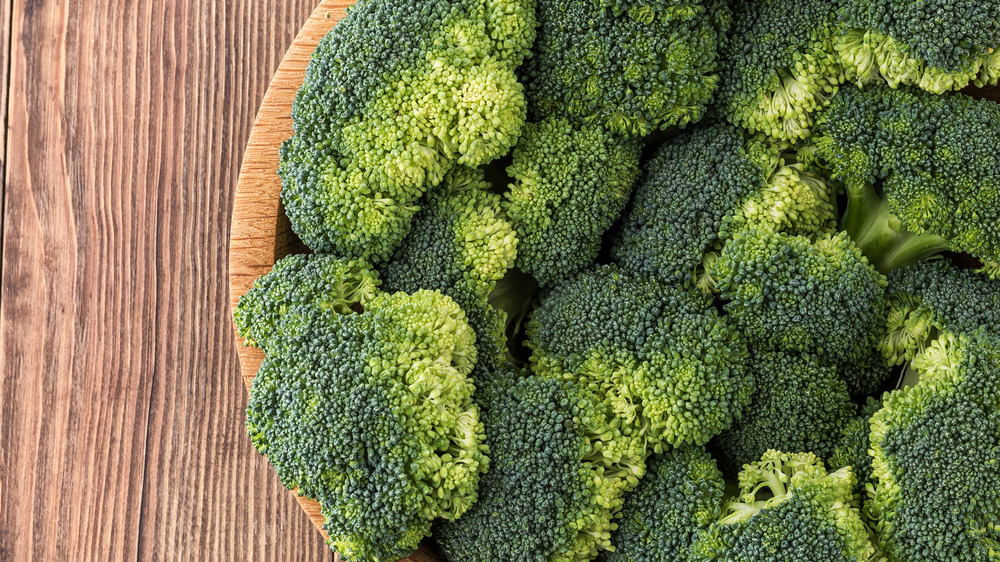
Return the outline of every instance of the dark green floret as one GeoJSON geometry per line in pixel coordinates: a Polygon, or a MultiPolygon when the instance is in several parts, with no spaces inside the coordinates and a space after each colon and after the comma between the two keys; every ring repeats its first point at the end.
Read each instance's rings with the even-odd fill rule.
{"type": "Polygon", "coordinates": [[[960,89],[971,83],[981,87],[987,84],[996,85],[1000,75],[1000,3],[995,0],[927,0],[920,2],[904,0],[846,0],[841,15],[843,29],[836,45],[840,58],[848,72],[848,79],[860,85],[883,81],[893,87],[903,84],[916,86],[936,94],[960,89]]]}
{"type": "Polygon", "coordinates": [[[601,126],[620,135],[639,137],[656,130],[698,121],[711,101],[718,82],[716,58],[717,45],[729,24],[729,9],[724,1],[712,0],[641,0],[637,1],[579,0],[538,0],[539,29],[532,56],[526,62],[525,83],[530,112],[539,120],[551,116],[566,116],[582,125],[601,126]]]}
{"type": "Polygon", "coordinates": [[[503,206],[519,237],[517,265],[519,269],[532,275],[544,287],[551,286],[589,266],[597,256],[601,246],[601,237],[617,218],[627,201],[639,171],[640,143],[607,132],[596,123],[580,127],[563,118],[551,118],[541,122],[526,124],[522,136],[513,152],[513,162],[506,170],[514,180],[505,196],[503,206]]]}
{"type": "Polygon", "coordinates": [[[747,229],[739,233],[727,243],[715,265],[715,273],[728,316],[737,328],[746,335],[751,348],[779,349],[814,353],[830,363],[842,364],[866,357],[868,350],[874,346],[884,323],[884,298],[885,278],[872,267],[844,232],[819,237],[815,240],[757,229],[747,229]]]}
{"type": "Polygon", "coordinates": [[[716,439],[730,466],[739,467],[757,460],[770,448],[791,453],[810,452],[822,459],[830,458],[842,429],[856,414],[856,408],[836,367],[807,354],[754,350],[750,363],[756,389],[742,418],[716,439]]]}
{"type": "Polygon", "coordinates": [[[873,483],[871,478],[872,466],[872,458],[869,452],[870,448],[870,421],[875,412],[882,408],[882,400],[869,397],[866,402],[861,408],[860,413],[841,429],[840,438],[827,464],[830,470],[837,470],[844,467],[851,467],[856,477],[857,482],[854,491],[857,496],[866,499],[866,487],[873,483]]]}
{"type": "Polygon", "coordinates": [[[366,258],[376,264],[386,259],[406,234],[419,197],[456,165],[480,166],[506,153],[517,140],[525,114],[524,92],[514,72],[534,39],[534,3],[530,0],[364,0],[352,6],[345,17],[323,38],[313,55],[292,109],[295,134],[281,146],[282,201],[295,233],[314,251],[366,258]]]}
{"type": "Polygon", "coordinates": [[[887,272],[947,249],[966,252],[989,262],[1000,262],[1000,161],[995,148],[1000,145],[1000,105],[959,94],[940,96],[909,88],[893,89],[883,85],[862,89],[843,87],[820,117],[815,141],[820,155],[828,161],[836,178],[845,183],[848,201],[841,224],[880,271],[887,272]]]}
{"type": "Polygon", "coordinates": [[[689,562],[696,560],[690,553],[691,547],[697,536],[719,517],[724,493],[725,481],[714,460],[703,447],[689,446],[671,449],[649,459],[647,473],[636,488],[626,497],[616,532],[612,534],[613,550],[603,557],[608,562],[689,562]]]}
{"type": "Polygon", "coordinates": [[[753,381],[745,365],[747,353],[743,337],[717,312],[710,299],[696,291],[626,274],[611,266],[603,266],[556,286],[545,296],[529,320],[526,345],[532,350],[531,363],[537,376],[574,381],[600,392],[624,425],[642,433],[649,446],[658,452],[667,444],[703,444],[738,418],[749,400],[753,381]]]}
{"type": "Polygon", "coordinates": [[[300,305],[333,314],[349,314],[363,311],[368,302],[381,293],[379,276],[363,260],[348,260],[329,255],[289,255],[277,261],[269,272],[255,280],[253,287],[243,295],[233,313],[238,334],[245,339],[247,345],[259,347],[270,353],[274,344],[272,340],[291,335],[281,333],[281,327],[292,327],[287,323],[281,324],[281,318],[292,308],[300,305]]]}
{"type": "Polygon", "coordinates": [[[298,305],[288,316],[308,318],[307,326],[283,345],[280,353],[268,355],[254,379],[247,411],[247,429],[254,447],[270,461],[283,485],[320,502],[332,548],[350,561],[394,560],[409,554],[430,531],[434,518],[456,519],[476,501],[478,482],[488,463],[478,410],[471,400],[473,385],[468,376],[476,360],[474,337],[459,306],[438,292],[423,291],[412,294],[383,294],[370,301],[363,314],[318,314],[307,305],[298,305]]]}
{"type": "Polygon", "coordinates": [[[625,430],[599,394],[573,383],[531,376],[515,380],[503,390],[496,390],[484,411],[485,437],[490,449],[490,469],[480,482],[479,501],[457,521],[440,524],[435,534],[443,553],[451,562],[492,561],[504,558],[533,561],[585,561],[610,548],[610,533],[617,527],[613,519],[621,508],[624,494],[634,488],[645,471],[646,450],[638,436],[625,430]]]}
{"type": "Polygon", "coordinates": [[[969,335],[943,334],[912,360],[912,368],[920,375],[917,384],[886,394],[883,408],[871,417],[872,488],[864,509],[873,520],[882,545],[891,562],[922,560],[944,560],[966,562],[997,559],[1000,554],[1000,464],[997,460],[1000,446],[1000,341],[994,333],[979,332],[969,335]]]}
{"type": "Polygon", "coordinates": [[[784,453],[772,450],[765,453],[759,461],[746,465],[739,475],[740,495],[725,504],[721,518],[717,520],[699,538],[693,548],[696,560],[736,562],[790,562],[794,561],[863,562],[870,560],[876,552],[852,494],[855,478],[849,467],[828,473],[821,460],[811,453],[784,453]]]}
{"type": "Polygon", "coordinates": [[[749,0],[734,3],[732,30],[719,52],[721,81],[718,93],[719,112],[733,123],[754,132],[759,132],[778,139],[792,140],[808,138],[813,122],[812,113],[823,106],[844,80],[844,73],[834,48],[838,30],[837,12],[840,0],[749,0]]]}

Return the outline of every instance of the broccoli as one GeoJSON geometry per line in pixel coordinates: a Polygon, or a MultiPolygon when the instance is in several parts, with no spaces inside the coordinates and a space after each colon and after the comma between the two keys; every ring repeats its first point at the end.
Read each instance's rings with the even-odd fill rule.
{"type": "Polygon", "coordinates": [[[913,359],[912,366],[920,375],[916,385],[885,394],[883,408],[871,417],[870,428],[873,488],[869,492],[864,511],[873,519],[882,546],[892,562],[941,560],[966,561],[996,560],[1000,551],[1000,464],[997,460],[1000,447],[1000,340],[996,335],[980,331],[967,335],[945,334],[935,340],[913,359]]]}
{"type": "Polygon", "coordinates": [[[721,82],[718,92],[719,112],[735,124],[754,132],[760,132],[777,139],[794,140],[808,137],[813,123],[812,113],[824,105],[845,77],[834,47],[839,28],[837,14],[840,0],[750,0],[735,3],[731,34],[719,49],[721,82]]]}
{"type": "Polygon", "coordinates": [[[634,491],[625,497],[617,531],[611,535],[614,550],[603,557],[608,562],[692,562],[691,547],[696,537],[719,517],[724,493],[725,481],[714,460],[702,446],[688,446],[671,449],[649,459],[647,472],[634,491]]]}
{"type": "Polygon", "coordinates": [[[514,73],[534,38],[534,3],[530,0],[362,0],[319,42],[291,110],[295,134],[281,146],[282,201],[294,231],[311,250],[369,259],[374,265],[387,258],[405,235],[420,196],[455,165],[478,166],[505,154],[517,140],[526,113],[523,89],[514,73]]]}
{"type": "Polygon", "coordinates": [[[517,252],[518,241],[511,225],[500,209],[500,196],[490,192],[481,170],[459,166],[451,170],[440,184],[422,198],[421,210],[414,216],[412,228],[388,262],[379,267],[384,290],[411,292],[423,289],[440,291],[457,302],[465,312],[470,325],[476,334],[480,360],[496,367],[505,360],[505,316],[488,303],[490,293],[514,262],[517,252]]]}
{"type": "Polygon", "coordinates": [[[752,350],[750,364],[756,388],[746,411],[741,419],[719,435],[716,441],[731,466],[738,467],[758,460],[769,448],[790,453],[811,452],[823,459],[829,458],[837,444],[840,432],[856,414],[856,408],[851,401],[847,388],[836,367],[808,354],[791,352],[752,350]]]}
{"type": "Polygon", "coordinates": [[[482,413],[491,460],[490,469],[480,482],[478,502],[457,521],[442,522],[434,532],[443,553],[451,562],[492,561],[503,558],[537,561],[585,561],[610,548],[610,532],[615,528],[614,517],[621,508],[624,494],[634,488],[645,471],[646,448],[637,433],[618,423],[615,415],[598,392],[575,383],[532,377],[514,378],[493,391],[482,413]]]}
{"type": "Polygon", "coordinates": [[[849,233],[872,263],[884,273],[950,248],[993,262],[1000,261],[1000,161],[995,154],[1000,141],[1000,105],[959,94],[940,96],[909,88],[892,89],[887,86],[873,86],[862,90],[852,87],[842,88],[819,118],[814,141],[820,156],[827,160],[835,177],[846,185],[847,205],[840,227],[849,233]]]}
{"type": "Polygon", "coordinates": [[[859,497],[864,497],[867,486],[871,483],[872,459],[869,453],[870,445],[870,420],[874,413],[882,408],[882,400],[869,397],[861,409],[860,413],[842,427],[838,442],[831,455],[827,464],[829,469],[836,470],[845,467],[851,466],[857,481],[853,492],[859,497]]]}
{"type": "Polygon", "coordinates": [[[908,363],[940,335],[970,333],[983,328],[993,334],[1000,334],[1000,280],[993,280],[971,270],[957,268],[947,260],[942,259],[916,263],[893,272],[888,276],[886,328],[878,347],[892,365],[908,363]]]}
{"type": "Polygon", "coordinates": [[[706,292],[712,292],[711,266],[725,240],[738,230],[752,226],[810,236],[833,227],[834,214],[830,187],[781,145],[745,139],[743,134],[730,124],[723,122],[684,131],[657,151],[649,162],[614,239],[610,257],[627,272],[657,277],[667,282],[696,282],[706,292]]]}
{"type": "Polygon", "coordinates": [[[880,80],[894,87],[903,84],[916,86],[936,94],[963,88],[971,82],[980,87],[989,84],[996,85],[1000,76],[1000,3],[995,0],[929,0],[922,2],[903,0],[846,0],[840,15],[843,29],[836,45],[837,52],[848,73],[848,79],[861,86],[880,80]]]}
{"type": "Polygon", "coordinates": [[[412,552],[437,518],[456,519],[476,501],[478,481],[488,465],[483,426],[471,398],[473,386],[467,376],[477,361],[473,335],[459,306],[438,292],[420,291],[411,295],[382,293],[367,303],[364,313],[322,314],[306,303],[291,306],[284,318],[304,318],[306,327],[287,337],[277,353],[267,355],[252,384],[246,426],[254,447],[269,459],[283,485],[319,501],[332,547],[349,560],[394,560],[412,552]]]}
{"type": "Polygon", "coordinates": [[[525,63],[524,80],[530,112],[539,120],[552,116],[565,116],[582,125],[600,125],[617,134],[638,137],[659,129],[696,122],[703,116],[717,86],[717,45],[728,26],[730,14],[723,0],[538,0],[539,30],[532,56],[525,63]]]}
{"type": "Polygon", "coordinates": [[[700,293],[625,274],[612,266],[602,266],[552,288],[531,315],[527,328],[527,345],[532,351],[530,361],[537,376],[575,381],[604,393],[623,426],[639,428],[651,448],[660,452],[665,444],[703,444],[738,418],[750,397],[753,382],[745,363],[747,353],[744,340],[715,309],[710,299],[700,293]]]}
{"type": "Polygon", "coordinates": [[[542,287],[551,286],[592,264],[600,249],[601,237],[616,219],[627,201],[639,170],[640,142],[608,133],[598,125],[578,127],[566,119],[556,117],[537,123],[528,123],[513,153],[513,162],[506,170],[515,180],[505,194],[504,207],[520,238],[517,265],[520,270],[532,274],[542,287]]]}
{"type": "Polygon", "coordinates": [[[736,234],[725,246],[714,267],[725,309],[735,326],[746,335],[751,348],[775,349],[809,352],[828,362],[839,365],[865,358],[876,344],[885,320],[884,298],[885,278],[872,267],[847,235],[841,232],[820,237],[816,240],[758,229],[746,229],[736,234]]]}
{"type": "Polygon", "coordinates": [[[309,255],[297,254],[287,256],[277,261],[269,272],[255,280],[252,288],[240,297],[234,316],[237,332],[247,344],[258,347],[269,353],[287,334],[282,333],[282,328],[292,328],[291,324],[282,321],[282,317],[288,310],[297,306],[305,306],[335,314],[346,314],[363,311],[368,302],[380,294],[380,278],[365,261],[341,259],[330,255],[309,255]]]}
{"type": "Polygon", "coordinates": [[[861,562],[869,560],[876,552],[852,495],[855,477],[849,467],[828,473],[820,459],[811,453],[785,453],[771,450],[764,453],[759,461],[746,465],[739,475],[740,496],[726,503],[721,517],[699,536],[693,547],[694,560],[723,560],[729,562],[763,562],[838,561],[861,562]]]}

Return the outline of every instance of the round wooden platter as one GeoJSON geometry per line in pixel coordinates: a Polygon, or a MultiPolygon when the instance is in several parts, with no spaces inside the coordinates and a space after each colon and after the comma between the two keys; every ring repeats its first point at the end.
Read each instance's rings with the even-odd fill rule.
{"type": "MultiPolygon", "coordinates": [[[[247,144],[237,185],[231,221],[229,265],[230,300],[233,308],[258,276],[268,272],[277,260],[289,254],[309,252],[292,231],[280,202],[280,179],[277,174],[280,144],[292,135],[291,109],[293,100],[304,79],[306,69],[312,54],[322,37],[344,16],[346,8],[352,4],[352,0],[322,0],[298,34],[282,60],[263,99],[247,144]]],[[[248,390],[265,354],[256,347],[248,347],[240,336],[236,335],[242,377],[248,390]]],[[[319,502],[294,494],[297,500],[322,534],[323,522],[319,502]]],[[[426,539],[417,551],[403,561],[434,562],[442,559],[426,539]]]]}

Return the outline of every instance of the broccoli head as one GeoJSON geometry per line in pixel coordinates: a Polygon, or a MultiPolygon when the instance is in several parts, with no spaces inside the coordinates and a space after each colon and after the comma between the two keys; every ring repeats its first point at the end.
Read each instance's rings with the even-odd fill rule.
{"type": "Polygon", "coordinates": [[[304,306],[334,314],[346,314],[363,311],[368,302],[381,293],[379,275],[362,260],[348,260],[329,255],[308,255],[298,254],[287,256],[277,261],[269,272],[255,280],[252,288],[240,297],[234,316],[237,333],[250,345],[258,347],[269,353],[278,340],[283,338],[282,328],[293,328],[292,324],[281,319],[292,308],[304,306]]]}
{"type": "Polygon", "coordinates": [[[773,562],[824,561],[864,562],[876,554],[852,494],[855,478],[849,466],[828,474],[821,459],[810,453],[786,453],[769,450],[756,462],[746,465],[739,475],[740,496],[724,504],[722,516],[700,535],[693,548],[696,560],[736,562],[773,562]]]}
{"type": "Polygon", "coordinates": [[[294,231],[312,250],[366,258],[375,263],[385,260],[406,234],[418,198],[455,165],[478,166],[506,153],[517,140],[525,114],[523,89],[514,73],[534,38],[534,3],[530,0],[406,0],[402,1],[364,0],[353,5],[343,19],[319,42],[291,110],[295,134],[281,146],[282,200],[294,231]]]}
{"type": "Polygon", "coordinates": [[[861,86],[879,80],[895,87],[901,84],[912,85],[936,94],[963,88],[971,82],[978,86],[997,83],[1000,78],[1000,3],[993,1],[959,0],[932,0],[921,2],[902,0],[845,0],[841,16],[843,29],[836,45],[837,52],[848,73],[848,79],[861,86]]]}
{"type": "Polygon", "coordinates": [[[532,56],[525,64],[525,86],[530,110],[538,120],[558,114],[585,125],[599,125],[621,135],[637,137],[675,125],[681,126],[700,120],[717,86],[717,44],[728,26],[730,15],[726,3],[719,0],[538,0],[539,29],[532,56]]]}
{"type": "Polygon", "coordinates": [[[468,375],[476,361],[474,337],[459,306],[438,292],[422,291],[412,294],[381,294],[369,302],[363,314],[319,314],[306,305],[293,306],[287,318],[306,317],[308,327],[289,337],[279,353],[268,355],[254,379],[247,411],[247,430],[256,449],[268,458],[284,486],[319,501],[332,548],[350,560],[393,560],[411,553],[423,537],[428,535],[434,518],[456,519],[475,502],[477,485],[488,464],[482,423],[471,399],[473,387],[468,375]]]}
{"type": "Polygon", "coordinates": [[[864,511],[873,519],[882,546],[892,562],[933,560],[968,561],[995,560],[1000,552],[1000,465],[997,460],[1000,445],[1000,340],[996,335],[979,332],[969,335],[944,334],[913,359],[912,366],[920,375],[916,385],[885,394],[883,408],[872,416],[870,424],[873,487],[869,492],[864,511]]]}
{"type": "Polygon", "coordinates": [[[852,87],[843,87],[820,117],[815,141],[818,153],[829,162],[833,175],[847,186],[847,207],[840,226],[847,231],[881,272],[888,272],[948,248],[969,253],[985,261],[1000,262],[1000,160],[996,156],[996,146],[1000,145],[1000,105],[960,94],[940,96],[909,88],[894,89],[887,86],[873,86],[862,90],[852,87]]]}
{"type": "Polygon", "coordinates": [[[748,407],[742,418],[721,434],[716,441],[728,460],[730,466],[737,467],[756,461],[769,449],[781,450],[789,453],[810,452],[823,459],[830,458],[843,427],[847,425],[856,414],[856,409],[836,367],[808,354],[790,352],[753,350],[750,364],[754,379],[755,389],[748,407]]]}
{"type": "Polygon", "coordinates": [[[715,259],[725,240],[738,230],[751,227],[808,235],[832,228],[834,215],[830,187],[782,145],[748,138],[731,124],[723,122],[684,131],[658,150],[648,164],[618,231],[611,252],[612,259],[627,271],[672,282],[693,280],[706,292],[713,290],[710,262],[715,259]]]}
{"type": "Polygon", "coordinates": [[[551,286],[592,264],[600,249],[602,236],[617,218],[628,199],[639,170],[640,143],[607,132],[597,124],[579,127],[559,117],[525,125],[524,132],[513,152],[513,162],[506,170],[515,180],[505,194],[504,208],[520,237],[517,265],[520,270],[532,274],[542,287],[551,286]]]}
{"type": "Polygon", "coordinates": [[[612,534],[613,550],[603,557],[608,562],[692,562],[696,560],[689,552],[697,536],[719,517],[724,493],[725,481],[714,460],[702,446],[687,446],[671,449],[649,459],[647,472],[634,491],[626,496],[616,532],[612,534]]]}
{"type": "Polygon", "coordinates": [[[730,320],[747,336],[750,347],[757,348],[809,352],[828,362],[839,365],[864,358],[875,345],[884,324],[884,298],[885,278],[872,267],[847,235],[843,232],[822,236],[816,240],[758,229],[745,229],[728,241],[715,265],[715,273],[730,320]]]}
{"type": "Polygon", "coordinates": [[[745,366],[746,350],[744,340],[715,309],[709,298],[697,292],[622,273],[614,266],[602,266],[552,288],[532,314],[527,327],[528,347],[532,349],[531,362],[536,375],[579,383],[600,390],[624,425],[639,429],[654,450],[660,451],[665,444],[703,444],[738,418],[749,399],[753,381],[745,366]]]}
{"type": "Polygon", "coordinates": [[[735,2],[732,30],[720,49],[721,83],[718,93],[719,111],[735,125],[779,139],[794,140],[808,137],[813,123],[812,113],[824,105],[845,77],[834,47],[838,31],[837,9],[841,1],[815,0],[751,0],[744,2],[735,2]]]}
{"type": "Polygon", "coordinates": [[[645,471],[645,447],[637,435],[621,425],[598,392],[573,383],[531,376],[514,380],[491,391],[483,416],[490,453],[490,469],[480,482],[478,502],[460,519],[441,523],[434,534],[444,554],[451,562],[492,561],[503,558],[520,560],[585,561],[610,548],[610,534],[615,528],[614,518],[622,506],[624,494],[634,488],[645,471]]]}

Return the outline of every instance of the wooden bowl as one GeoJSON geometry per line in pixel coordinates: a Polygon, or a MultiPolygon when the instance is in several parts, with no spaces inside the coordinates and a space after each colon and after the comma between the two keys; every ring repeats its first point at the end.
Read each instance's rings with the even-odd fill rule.
{"type": "MultiPolygon", "coordinates": [[[[276,261],[289,254],[309,252],[292,231],[280,202],[280,179],[277,173],[280,144],[292,135],[291,106],[297,91],[303,82],[307,65],[319,41],[344,15],[352,0],[321,0],[289,48],[278,68],[264,97],[246,147],[236,190],[231,223],[229,265],[229,278],[231,307],[235,307],[241,295],[250,289],[255,279],[268,272],[276,261]]],[[[244,340],[236,334],[242,377],[248,389],[265,356],[261,349],[246,346],[244,340]]],[[[323,519],[318,502],[294,494],[297,500],[322,534],[323,519]]],[[[426,539],[417,551],[403,561],[434,562],[443,559],[426,539]]]]}

